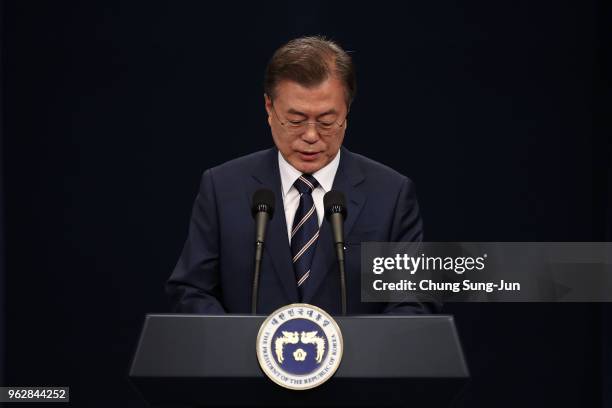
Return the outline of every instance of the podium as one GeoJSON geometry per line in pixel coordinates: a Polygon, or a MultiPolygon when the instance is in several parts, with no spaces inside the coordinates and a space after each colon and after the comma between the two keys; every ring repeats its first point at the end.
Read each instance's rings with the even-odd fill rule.
{"type": "Polygon", "coordinates": [[[395,315],[333,316],[342,332],[344,343],[344,353],[340,365],[333,378],[315,389],[301,391],[288,390],[277,385],[267,378],[261,370],[256,357],[256,337],[266,316],[236,315],[207,316],[203,315],[147,314],[129,373],[130,380],[152,406],[354,406],[414,406],[425,403],[429,406],[448,406],[463,387],[469,375],[452,316],[403,316],[395,315]]]}

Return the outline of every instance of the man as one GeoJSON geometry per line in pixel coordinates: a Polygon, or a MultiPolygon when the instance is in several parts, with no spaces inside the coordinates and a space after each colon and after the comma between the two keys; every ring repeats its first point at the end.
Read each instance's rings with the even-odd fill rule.
{"type": "Polygon", "coordinates": [[[234,160],[205,171],[193,209],[188,238],[177,265],[166,286],[177,313],[249,313],[254,264],[255,227],[250,210],[253,193],[264,187],[275,192],[276,211],[268,226],[260,277],[258,312],[267,314],[286,304],[301,302],[314,304],[333,314],[339,313],[341,306],[340,285],[330,226],[324,219],[323,195],[331,189],[345,193],[348,215],[345,222],[347,302],[348,314],[379,313],[430,313],[431,305],[419,303],[361,303],[360,298],[360,243],[364,241],[418,241],[422,239],[422,226],[413,184],[410,180],[389,168],[341,147],[347,127],[349,109],[356,90],[353,64],[348,54],[335,43],[319,37],[305,37],[290,41],[275,52],[266,69],[264,88],[265,107],[275,147],[234,160]]]}

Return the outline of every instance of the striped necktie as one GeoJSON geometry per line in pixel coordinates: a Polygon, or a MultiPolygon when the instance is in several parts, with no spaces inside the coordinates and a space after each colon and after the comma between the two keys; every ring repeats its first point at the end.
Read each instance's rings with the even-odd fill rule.
{"type": "Polygon", "coordinates": [[[319,184],[313,176],[308,174],[304,174],[295,181],[294,186],[300,193],[300,201],[294,219],[291,234],[291,249],[293,257],[293,263],[297,284],[301,299],[303,299],[305,285],[310,275],[310,270],[319,234],[319,225],[316,208],[311,193],[319,184]]]}

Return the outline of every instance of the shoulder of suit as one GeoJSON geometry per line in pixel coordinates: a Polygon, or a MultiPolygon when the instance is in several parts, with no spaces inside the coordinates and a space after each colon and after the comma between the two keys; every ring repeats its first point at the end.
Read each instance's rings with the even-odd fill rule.
{"type": "Polygon", "coordinates": [[[216,173],[237,172],[244,171],[249,172],[253,167],[255,165],[263,160],[269,160],[273,157],[275,160],[277,156],[274,154],[275,148],[269,148],[235,158],[211,168],[208,170],[216,173]]]}
{"type": "Polygon", "coordinates": [[[393,182],[402,183],[407,180],[410,184],[412,182],[408,177],[400,173],[394,169],[386,165],[360,154],[346,151],[356,162],[368,178],[372,177],[377,180],[382,179],[386,180],[388,182],[393,182]]]}

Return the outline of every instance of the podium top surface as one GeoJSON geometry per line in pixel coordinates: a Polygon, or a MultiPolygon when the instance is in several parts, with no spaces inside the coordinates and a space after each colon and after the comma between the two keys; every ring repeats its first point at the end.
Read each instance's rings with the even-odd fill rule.
{"type": "MultiPolygon", "coordinates": [[[[130,377],[135,378],[259,378],[264,377],[256,358],[256,337],[266,316],[237,315],[151,314],[146,316],[142,332],[130,370],[130,377]]],[[[363,316],[335,316],[344,340],[344,354],[335,378],[341,379],[378,378],[468,378],[469,374],[452,316],[440,315],[414,316],[390,315],[367,315],[363,316]]]]}

